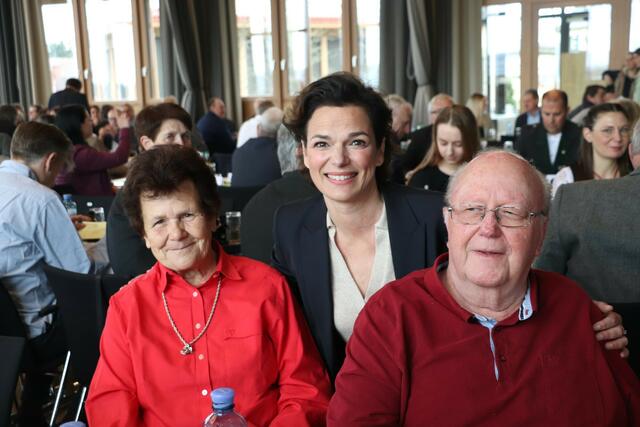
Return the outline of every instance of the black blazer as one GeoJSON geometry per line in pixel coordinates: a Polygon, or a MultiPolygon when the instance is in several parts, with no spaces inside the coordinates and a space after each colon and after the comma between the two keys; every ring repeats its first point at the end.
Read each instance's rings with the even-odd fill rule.
{"type": "Polygon", "coordinates": [[[63,107],[67,105],[72,105],[76,104],[80,105],[84,107],[88,110],[89,107],[87,99],[85,94],[79,92],[73,89],[66,88],[62,90],[51,95],[48,104],[48,108],[51,109],[58,107],[63,107]]]}
{"type": "Polygon", "coordinates": [[[581,138],[580,127],[567,119],[562,129],[562,134],[555,162],[551,163],[546,131],[542,123],[532,127],[524,128],[521,136],[518,141],[517,149],[522,156],[535,166],[538,170],[544,174],[556,174],[561,167],[571,165],[577,161],[578,157],[581,138]]]}
{"type": "MultiPolygon", "coordinates": [[[[336,377],[345,357],[345,344],[335,328],[333,321],[333,309],[329,244],[326,223],[327,210],[323,197],[320,195],[307,200],[283,206],[276,213],[274,224],[274,245],[272,265],[285,275],[292,289],[302,306],[311,331],[332,380],[336,377]]],[[[443,195],[439,193],[388,184],[384,186],[382,193],[385,202],[395,277],[399,279],[413,271],[431,266],[438,255],[446,250],[446,231],[442,217],[443,195]]]]}

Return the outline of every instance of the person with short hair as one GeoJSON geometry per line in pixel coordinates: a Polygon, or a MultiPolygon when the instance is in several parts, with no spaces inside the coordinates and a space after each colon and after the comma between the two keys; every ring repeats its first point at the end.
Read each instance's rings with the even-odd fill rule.
{"type": "Polygon", "coordinates": [[[330,383],[299,309],[283,277],[272,268],[244,257],[228,255],[214,239],[220,203],[212,170],[195,150],[170,144],[142,152],[133,161],[123,192],[123,204],[134,228],[142,237],[157,261],[150,270],[132,280],[112,297],[100,345],[100,357],[89,390],[86,408],[89,425],[134,425],[155,426],[178,420],[181,425],[201,425],[211,410],[210,392],[217,387],[232,387],[235,392],[235,408],[253,426],[323,426],[330,394],[330,383]]]}
{"type": "Polygon", "coordinates": [[[197,122],[196,126],[208,148],[211,159],[216,153],[227,154],[232,153],[236,147],[236,143],[231,134],[223,117],[217,114],[224,114],[224,103],[220,104],[223,101],[219,98],[215,97],[210,100],[209,107],[209,111],[197,122]]]}
{"type": "Polygon", "coordinates": [[[516,118],[515,129],[521,129],[526,126],[537,125],[540,121],[540,110],[538,104],[540,98],[536,89],[528,89],[523,96],[523,100],[524,112],[516,118]]]}
{"type": "Polygon", "coordinates": [[[516,142],[517,151],[543,174],[551,176],[555,175],[561,167],[571,165],[577,160],[580,143],[580,128],[567,118],[568,108],[568,98],[566,92],[559,90],[551,90],[543,94],[541,112],[542,122],[535,126],[524,128],[520,137],[516,142]]]}
{"type": "Polygon", "coordinates": [[[76,78],[68,78],[65,84],[65,89],[54,93],[50,97],[48,103],[48,110],[57,110],[65,106],[77,104],[82,106],[88,110],[89,106],[86,95],[80,92],[82,89],[82,82],[76,78]]]}
{"type": "Polygon", "coordinates": [[[549,192],[545,178],[517,154],[502,151],[482,153],[459,171],[450,183],[442,211],[448,232],[448,253],[438,257],[433,267],[418,271],[387,285],[369,300],[357,320],[347,348],[347,357],[336,381],[336,391],[329,406],[328,427],[336,426],[509,425],[562,425],[635,426],[640,419],[640,383],[628,364],[618,353],[606,350],[594,337],[593,324],[604,315],[576,283],[560,275],[531,269],[531,264],[543,243],[549,204],[549,192]]]}
{"type": "MultiPolygon", "coordinates": [[[[120,190],[116,195],[108,215],[106,236],[108,255],[114,272],[118,275],[131,278],[143,273],[153,266],[156,261],[140,236],[132,227],[122,205],[122,194],[120,190]]],[[[172,144],[192,147],[191,135],[192,125],[191,115],[182,108],[176,104],[162,103],[146,107],[139,112],[136,119],[135,132],[139,139],[139,147],[143,152],[159,146],[172,144]]]]}
{"type": "Polygon", "coordinates": [[[240,187],[253,187],[264,186],[281,177],[281,173],[276,150],[277,141],[276,137],[278,129],[282,123],[283,111],[276,107],[271,107],[262,113],[258,120],[257,137],[250,139],[233,153],[232,160],[232,169],[231,186],[240,187]]]}
{"type": "Polygon", "coordinates": [[[50,365],[64,358],[67,348],[60,318],[55,314],[40,315],[42,311],[56,303],[56,297],[48,283],[43,268],[44,264],[70,271],[85,273],[91,271],[91,264],[74,226],[58,195],[50,189],[57,175],[64,167],[72,164],[72,144],[62,131],[51,125],[30,122],[20,125],[14,133],[11,148],[11,159],[0,163],[0,254],[0,280],[9,293],[24,324],[29,347],[34,354],[36,369],[28,374],[20,407],[19,424],[33,426],[45,425],[42,407],[47,399],[51,378],[41,372],[42,366],[50,365]]]}
{"type": "Polygon", "coordinates": [[[582,103],[568,114],[567,118],[582,127],[584,118],[588,113],[591,107],[603,104],[605,101],[606,88],[601,85],[590,85],[585,88],[585,90],[583,94],[582,103]]]}
{"type": "Polygon", "coordinates": [[[255,115],[242,123],[238,132],[236,149],[240,147],[250,139],[257,136],[258,117],[265,111],[275,105],[272,100],[259,98],[254,101],[253,106],[255,115]]]}

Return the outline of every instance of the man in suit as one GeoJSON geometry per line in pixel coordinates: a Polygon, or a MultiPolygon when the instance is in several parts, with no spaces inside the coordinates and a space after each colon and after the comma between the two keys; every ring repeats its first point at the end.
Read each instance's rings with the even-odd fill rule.
{"type": "Polygon", "coordinates": [[[559,90],[550,90],[543,95],[541,112],[542,122],[535,126],[524,129],[516,147],[520,154],[537,168],[541,173],[549,175],[555,175],[561,167],[571,165],[577,160],[581,137],[581,133],[579,127],[570,121],[566,120],[568,109],[568,100],[566,92],[559,90]]]}
{"type": "Polygon", "coordinates": [[[445,108],[455,105],[453,99],[449,94],[439,93],[432,98],[428,104],[429,118],[429,125],[413,132],[410,136],[411,141],[402,159],[402,168],[403,176],[407,172],[413,169],[422,161],[428,150],[432,141],[432,134],[433,124],[441,111],[445,108]]]}
{"type": "Polygon", "coordinates": [[[640,189],[640,122],[635,128],[629,150],[629,154],[635,170],[629,175],[618,179],[584,181],[559,187],[553,201],[549,224],[542,251],[535,263],[535,267],[544,270],[559,272],[578,282],[593,298],[610,302],[640,302],[640,246],[637,241],[640,234],[640,200],[637,196],[640,189]]]}
{"type": "Polygon", "coordinates": [[[520,128],[521,129],[528,125],[537,125],[540,121],[540,110],[538,106],[539,98],[538,93],[536,89],[530,89],[525,92],[523,98],[524,110],[525,110],[522,114],[517,117],[515,124],[516,129],[520,128]]]}
{"type": "Polygon", "coordinates": [[[273,240],[272,232],[273,220],[276,211],[279,207],[292,202],[305,199],[319,193],[309,178],[303,172],[302,152],[301,143],[297,141],[284,125],[279,127],[277,137],[277,153],[282,173],[282,177],[274,181],[254,195],[245,207],[242,213],[241,231],[243,255],[266,263],[270,262],[273,240]]]}
{"type": "Polygon", "coordinates": [[[211,156],[217,153],[231,154],[236,147],[236,143],[229,129],[227,124],[224,120],[224,103],[220,106],[221,100],[214,96],[209,102],[209,111],[198,121],[196,126],[203,138],[209,150],[211,156]]]}
{"type": "Polygon", "coordinates": [[[89,107],[86,95],[80,92],[82,88],[82,82],[75,78],[71,78],[66,81],[65,89],[52,94],[50,97],[47,108],[51,110],[60,108],[67,105],[78,104],[84,106],[88,111],[89,107]]]}

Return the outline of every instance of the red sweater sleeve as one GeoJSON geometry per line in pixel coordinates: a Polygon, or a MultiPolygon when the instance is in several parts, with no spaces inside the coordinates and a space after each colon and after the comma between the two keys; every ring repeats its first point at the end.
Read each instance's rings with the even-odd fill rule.
{"type": "Polygon", "coordinates": [[[74,156],[75,168],[83,172],[99,171],[119,166],[127,162],[130,146],[131,132],[130,128],[122,128],[119,133],[119,143],[115,152],[100,152],[92,148],[88,147],[86,149],[78,150],[74,156]]]}
{"type": "Polygon", "coordinates": [[[89,395],[86,404],[86,411],[88,420],[91,426],[133,426],[141,424],[140,413],[140,407],[136,390],[136,385],[130,353],[126,339],[126,320],[115,298],[112,298],[108,312],[106,323],[101,337],[100,348],[101,356],[98,363],[91,383],[89,395]]]}
{"type": "Polygon", "coordinates": [[[374,303],[370,301],[364,308],[357,319],[347,349],[346,359],[336,379],[336,391],[330,403],[327,420],[329,426],[396,426],[402,424],[401,415],[405,411],[401,406],[406,400],[406,374],[398,363],[400,355],[395,354],[386,344],[389,336],[397,336],[398,319],[384,309],[379,300],[374,303]]]}
{"type": "Polygon", "coordinates": [[[277,354],[277,362],[279,366],[279,377],[280,397],[278,403],[278,414],[271,422],[270,426],[324,426],[326,421],[326,413],[331,393],[330,382],[305,321],[291,294],[284,278],[278,274],[279,302],[273,306],[279,308],[280,313],[275,313],[271,323],[271,334],[277,354]]]}

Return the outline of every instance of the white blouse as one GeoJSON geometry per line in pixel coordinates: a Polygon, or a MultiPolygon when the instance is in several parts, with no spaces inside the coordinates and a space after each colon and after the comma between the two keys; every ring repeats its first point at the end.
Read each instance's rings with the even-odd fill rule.
{"type": "Polygon", "coordinates": [[[327,227],[330,245],[331,275],[332,285],[334,326],[345,341],[351,336],[356,318],[370,297],[387,283],[396,279],[395,275],[391,250],[385,206],[383,205],[382,213],[375,225],[375,255],[369,282],[367,289],[363,297],[348,268],[347,264],[335,241],[336,229],[327,211],[327,227]]]}

